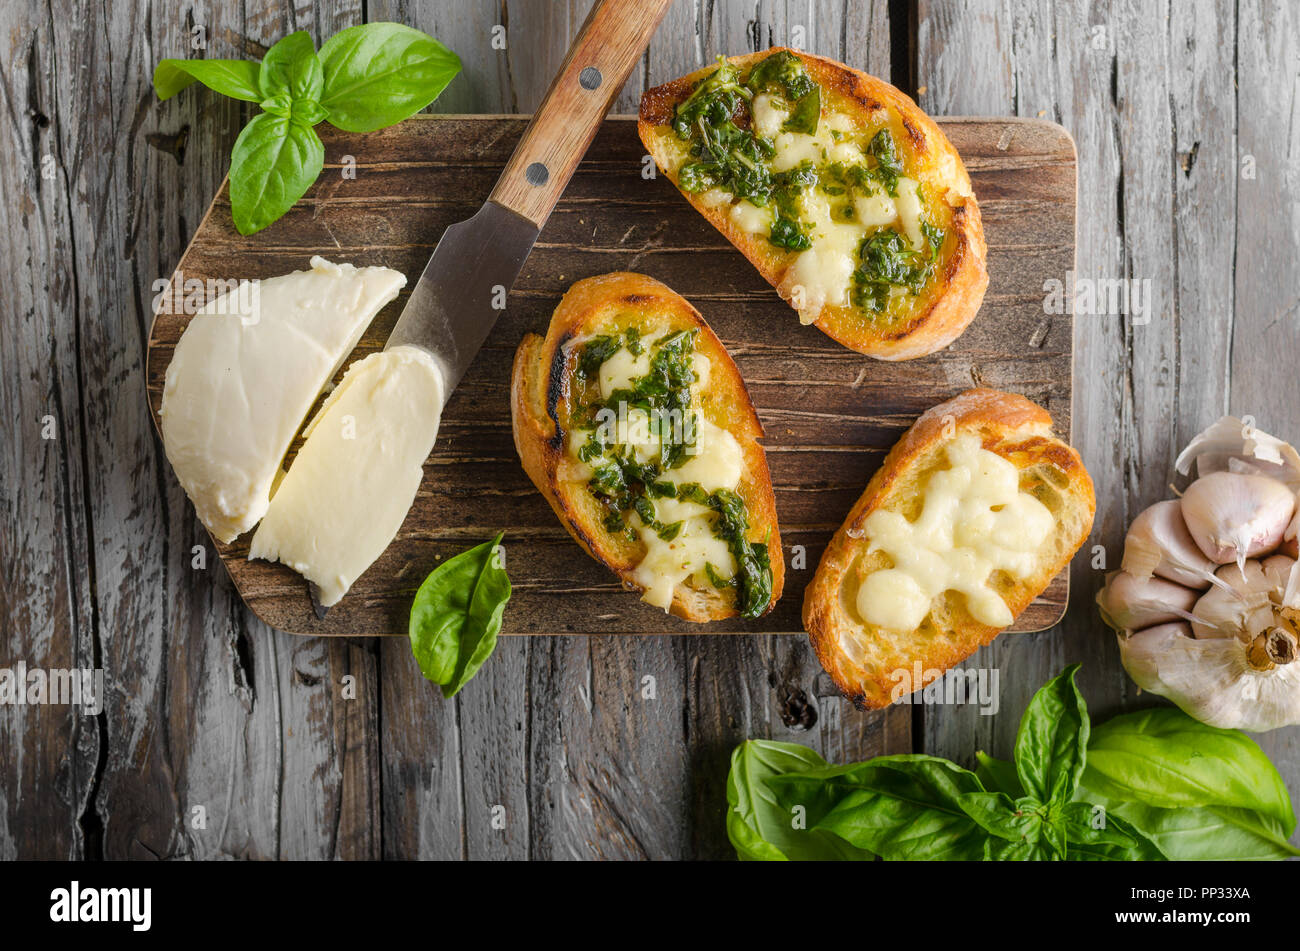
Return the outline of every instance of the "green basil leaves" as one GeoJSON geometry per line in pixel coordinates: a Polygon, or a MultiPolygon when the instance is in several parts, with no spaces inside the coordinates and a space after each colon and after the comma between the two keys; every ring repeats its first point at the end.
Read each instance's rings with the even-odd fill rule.
{"type": "Polygon", "coordinates": [[[1087,770],[1082,781],[1090,790],[1112,799],[1141,802],[1158,807],[1213,806],[1243,807],[1279,821],[1289,836],[1296,826],[1291,801],[1281,777],[1258,745],[1242,732],[1203,725],[1174,708],[1158,708],[1116,717],[1097,729],[1088,753],[1087,770]]]}
{"type": "Polygon", "coordinates": [[[1279,775],[1256,745],[1241,733],[1204,726],[1174,708],[1120,716],[1092,731],[1085,703],[1074,682],[1077,664],[1046,684],[1027,706],[1016,740],[1014,763],[979,754],[974,773],[946,760],[924,755],[885,756],[847,766],[827,766],[815,752],[792,744],[751,739],[735,750],[728,782],[727,832],[741,859],[862,858],[875,854],[885,859],[1046,860],[1281,859],[1300,853],[1286,841],[1296,824],[1291,802],[1279,775]]]}
{"type": "Polygon", "coordinates": [[[160,100],[168,99],[196,81],[223,95],[260,104],[262,111],[242,131],[233,149],[230,173],[231,215],[240,234],[254,234],[278,219],[304,195],[324,166],[324,148],[313,127],[324,119],[343,131],[366,132],[399,122],[431,103],[462,68],[457,56],[429,35],[395,23],[372,23],[345,29],[326,42],[318,55],[309,34],[302,30],[284,37],[269,49],[261,64],[238,60],[161,60],[154,73],[154,85],[160,100]]]}
{"type": "Polygon", "coordinates": [[[228,97],[246,101],[259,102],[264,98],[258,84],[259,67],[257,63],[240,60],[186,60],[164,59],[156,67],[153,79],[154,86],[160,101],[170,98],[197,81],[210,89],[228,97]]]}
{"type": "Polygon", "coordinates": [[[397,123],[430,104],[461,69],[459,57],[435,39],[417,30],[394,23],[375,23],[344,29],[322,45],[320,55],[326,78],[322,105],[328,110],[331,124],[346,131],[368,132],[397,123]]]}
{"type": "Polygon", "coordinates": [[[259,87],[265,100],[285,97],[291,102],[298,100],[313,100],[319,103],[324,87],[324,76],[321,63],[309,34],[304,31],[299,31],[282,38],[269,49],[261,64],[258,77],[259,87]]]}
{"type": "Polygon", "coordinates": [[[418,589],[411,609],[408,632],[413,653],[426,679],[441,685],[444,697],[452,697],[473,677],[495,648],[505,607],[511,596],[511,585],[505,570],[500,543],[503,534],[498,534],[494,539],[453,557],[434,569],[418,589]]]}
{"type": "Polygon", "coordinates": [[[1069,801],[1077,788],[1084,768],[1090,725],[1085,703],[1074,682],[1076,664],[1035,693],[1023,716],[1016,739],[1014,757],[1017,774],[1024,792],[1040,801],[1069,801]]]}
{"type": "Polygon", "coordinates": [[[265,112],[254,117],[241,132],[233,148],[230,182],[230,196],[235,223],[242,234],[251,234],[264,228],[282,216],[306,191],[316,179],[324,164],[324,146],[312,127],[291,117],[265,112]]]}

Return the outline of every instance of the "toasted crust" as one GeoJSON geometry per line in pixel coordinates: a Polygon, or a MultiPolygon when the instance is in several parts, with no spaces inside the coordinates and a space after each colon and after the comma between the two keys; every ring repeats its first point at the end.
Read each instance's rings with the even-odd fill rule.
{"type": "MultiPolygon", "coordinates": [[[[742,378],[726,349],[699,313],[685,299],[660,282],[638,273],[618,272],[581,280],[568,289],[554,313],[545,338],[529,333],[517,349],[512,376],[512,417],[514,440],[524,469],[578,544],[617,575],[628,589],[642,590],[631,578],[645,551],[643,543],[609,533],[603,526],[603,509],[580,482],[563,481],[558,474],[566,459],[565,430],[572,372],[572,354],[566,345],[576,338],[651,317],[674,329],[699,328],[695,349],[710,359],[709,381],[702,396],[702,410],[713,423],[731,432],[743,449],[744,469],[737,492],[745,501],[749,516],[749,541],[768,541],[773,579],[768,612],[775,606],[783,590],[784,566],[772,486],[764,450],[758,441],[764,433],[742,378]]],[[[670,612],[689,621],[701,622],[734,616],[738,613],[729,594],[690,587],[689,579],[676,586],[670,612]]]]}
{"type": "MultiPolygon", "coordinates": [[[[978,311],[987,287],[986,250],[979,208],[961,158],[939,127],[905,94],[883,81],[829,59],[791,50],[800,59],[813,80],[836,95],[841,106],[861,120],[886,109],[903,133],[898,143],[907,151],[909,171],[933,185],[951,210],[950,236],[944,247],[946,262],[933,290],[920,298],[914,312],[887,327],[878,327],[854,307],[827,304],[813,323],[826,334],[851,349],[882,360],[896,361],[917,358],[945,347],[960,336],[978,311]]],[[[645,92],[640,103],[638,133],[658,165],[676,186],[678,181],[671,156],[679,143],[670,125],[676,105],[688,95],[693,85],[716,68],[709,66],[645,92]]],[[[683,192],[685,198],[758,269],[759,273],[788,301],[792,291],[784,282],[796,254],[773,246],[765,237],[743,231],[716,208],[705,204],[699,196],[683,192]]],[[[775,48],[728,59],[743,68],[784,48],[775,48]]]]}
{"type": "Polygon", "coordinates": [[[885,554],[865,554],[864,522],[871,513],[882,508],[901,511],[917,506],[926,477],[944,465],[944,447],[961,432],[977,432],[984,448],[1010,460],[1021,472],[1021,490],[1033,491],[1056,517],[1056,527],[1030,577],[1004,580],[997,588],[1013,614],[1018,616],[1068,562],[1090,533],[1095,507],[1093,484],[1076,451],[1052,435],[1050,414],[1024,397],[990,389],[972,389],[925,412],[899,440],[833,537],[805,594],[803,623],[819,659],[841,690],[859,706],[875,709],[890,704],[900,670],[911,672],[918,661],[925,672],[949,669],[992,640],[1003,629],[980,624],[966,610],[963,595],[941,594],[921,628],[908,632],[892,632],[862,622],[854,606],[855,591],[866,573],[888,564],[885,554]],[[884,559],[881,564],[863,565],[869,559],[884,559]]]}

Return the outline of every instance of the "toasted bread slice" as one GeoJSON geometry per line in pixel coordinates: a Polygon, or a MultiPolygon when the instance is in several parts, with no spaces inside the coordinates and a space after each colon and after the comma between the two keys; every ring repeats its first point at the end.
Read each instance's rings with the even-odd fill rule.
{"type": "Polygon", "coordinates": [[[812,249],[799,251],[773,227],[781,218],[779,190],[755,198],[761,208],[724,186],[707,187],[717,176],[693,175],[683,188],[682,170],[699,162],[694,129],[685,141],[672,126],[677,108],[718,66],[707,67],[643,93],[637,130],[658,165],[697,210],[749,259],[762,275],[799,313],[801,323],[811,323],[848,348],[882,360],[911,360],[945,347],[961,334],[976,314],[987,286],[986,253],[979,208],[961,158],[942,131],[909,97],[883,81],[829,59],[778,48],[728,59],[742,81],[753,81],[752,67],[772,56],[795,56],[820,90],[820,118],[816,134],[801,134],[776,123],[798,112],[787,99],[750,90],[738,95],[732,120],[739,129],[766,137],[776,154],[765,161],[769,170],[784,171],[797,159],[809,161],[817,171],[818,183],[801,187],[795,206],[812,249]],[[908,251],[891,260],[920,268],[909,284],[881,280],[880,253],[864,257],[861,240],[892,231],[906,240],[908,251]],[[873,147],[881,130],[888,130],[902,178],[892,191],[869,173],[882,164],[873,147]],[[843,169],[858,173],[859,189],[871,189],[871,197],[844,187],[843,169]],[[883,304],[871,290],[889,291],[883,304]],[[936,232],[922,235],[921,222],[936,232]]]}
{"type": "MultiPolygon", "coordinates": [[[[721,342],[692,305],[665,285],[639,273],[613,273],[576,282],[555,310],[545,338],[530,334],[520,343],[513,366],[512,415],[515,444],[524,468],[575,540],[593,557],[618,575],[625,587],[643,591],[646,600],[689,621],[701,622],[744,614],[753,618],[771,610],[783,591],[784,566],[772,487],[764,450],[760,444],[762,428],[742,378],[721,342]],[[623,385],[645,377],[629,369],[639,361],[642,370],[680,330],[690,333],[692,342],[684,351],[695,378],[688,386],[698,428],[693,439],[685,430],[669,438],[698,452],[659,468],[653,494],[631,476],[619,481],[630,488],[622,503],[591,487],[591,480],[615,458],[641,458],[617,437],[635,432],[634,400],[619,397],[619,388],[606,394],[606,368],[624,367],[623,385]],[[735,478],[734,493],[743,503],[745,547],[716,535],[724,522],[715,481],[724,470],[735,478]],[[606,402],[624,406],[625,415],[606,431],[613,449],[584,461],[576,452],[593,439],[593,408],[606,402]],[[625,502],[638,496],[652,503],[658,516],[672,509],[681,525],[676,536],[665,539],[625,502]],[[621,341],[613,352],[593,350],[593,341],[621,341]],[[693,498],[662,493],[665,486],[681,492],[705,485],[693,498]],[[734,567],[733,585],[716,585],[734,567]],[[712,465],[720,453],[727,461],[720,469],[712,465]],[[655,572],[655,566],[675,565],[675,571],[655,572]],[[673,583],[685,564],[691,572],[673,583]]],[[[657,465],[662,438],[651,449],[657,465]]]]}
{"type": "MultiPolygon", "coordinates": [[[[926,682],[993,640],[1048,584],[1069,561],[1090,532],[1095,506],[1093,484],[1077,452],[1052,435],[1050,414],[1024,397],[989,389],[972,389],[925,412],[895,445],[831,541],[805,594],[803,621],[817,655],[838,686],[858,705],[877,709],[924,685],[913,674],[919,668],[926,682]],[[1017,559],[1018,571],[1001,566],[979,576],[987,579],[975,596],[947,587],[939,571],[921,582],[938,591],[917,606],[924,619],[903,629],[869,622],[863,615],[862,587],[874,572],[907,566],[907,560],[932,549],[921,529],[934,524],[944,525],[966,555],[1001,550],[993,547],[1009,537],[1018,550],[994,556],[1017,559]],[[999,502],[982,506],[983,523],[975,522],[975,503],[950,509],[949,522],[931,520],[943,504],[948,485],[962,486],[954,454],[977,446],[1013,464],[1007,479],[1019,482],[1014,500],[989,494],[979,497],[999,502]],[[1002,624],[985,623],[998,607],[989,599],[978,609],[979,598],[1000,598],[1006,609],[1002,624]],[[899,513],[907,524],[888,516],[871,517],[880,512],[899,513]],[[910,546],[895,557],[901,538],[910,546]],[[899,535],[888,536],[891,524],[902,529],[899,535]],[[1006,511],[1006,522],[995,521],[999,511],[1006,511]],[[1041,519],[1034,535],[1035,512],[1041,519]],[[926,509],[932,497],[937,511],[926,509]]],[[[871,590],[884,592],[880,603],[866,602],[866,609],[878,617],[889,614],[889,598],[912,583],[894,574],[871,590]]],[[[983,487],[982,474],[1005,467],[972,451],[976,465],[969,485],[983,487]]],[[[972,490],[959,488],[956,498],[965,504],[972,490]]]]}

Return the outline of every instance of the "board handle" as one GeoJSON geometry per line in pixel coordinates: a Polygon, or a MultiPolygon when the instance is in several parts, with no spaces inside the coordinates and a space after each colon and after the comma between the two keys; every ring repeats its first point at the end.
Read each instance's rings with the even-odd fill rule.
{"type": "Polygon", "coordinates": [[[569,50],[562,65],[488,199],[527,218],[541,229],[605,116],[664,15],[672,0],[601,0],[592,9],[569,50]]]}

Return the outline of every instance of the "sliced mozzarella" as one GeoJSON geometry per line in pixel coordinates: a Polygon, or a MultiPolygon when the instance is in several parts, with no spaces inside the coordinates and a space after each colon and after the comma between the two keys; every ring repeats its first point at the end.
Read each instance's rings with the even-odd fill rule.
{"type": "Polygon", "coordinates": [[[238,289],[207,304],[189,323],[176,347],[166,375],[159,421],[165,450],[201,521],[219,541],[228,542],[255,525],[265,512],[283,457],[314,401],[355,346],[367,326],[385,304],[394,299],[406,281],[401,273],[385,268],[333,264],[313,256],[310,270],[241,285],[238,289]]]}
{"type": "Polygon", "coordinates": [[[436,440],[444,397],[443,377],[434,359],[423,348],[400,345],[366,357],[351,367],[308,426],[307,438],[277,490],[251,542],[249,557],[283,562],[319,586],[321,605],[336,604],[360,575],[379,557],[396,535],[413,502],[422,479],[423,465],[436,440]]]}

